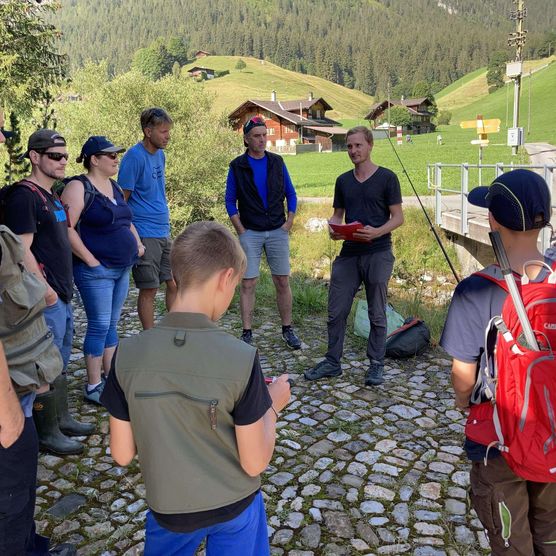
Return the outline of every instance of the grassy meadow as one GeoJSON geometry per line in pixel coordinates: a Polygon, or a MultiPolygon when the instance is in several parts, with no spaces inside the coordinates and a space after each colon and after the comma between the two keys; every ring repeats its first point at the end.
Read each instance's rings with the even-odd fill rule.
{"type": "MultiPolygon", "coordinates": [[[[453,112],[451,125],[439,127],[436,133],[412,136],[412,143],[398,146],[394,138],[393,144],[419,194],[427,194],[427,164],[442,163],[462,163],[477,164],[479,156],[478,147],[469,143],[478,136],[472,129],[462,130],[459,125],[460,121],[473,119],[480,113],[486,118],[499,118],[501,122],[500,133],[489,135],[490,145],[483,150],[483,164],[505,163],[528,164],[530,159],[523,148],[517,156],[512,156],[510,148],[506,146],[507,124],[511,125],[513,85],[509,84],[489,95],[486,88],[486,70],[481,68],[448,87],[438,95],[440,108],[450,108],[453,112]],[[436,143],[437,132],[442,134],[443,145],[436,143]]],[[[552,109],[556,101],[556,62],[524,78],[520,106],[520,124],[526,129],[526,142],[539,141],[556,143],[556,110],[552,109]],[[531,114],[529,118],[529,88],[531,88],[531,114]]],[[[296,156],[286,156],[285,161],[300,196],[332,197],[336,177],[352,167],[346,152],[330,153],[308,153],[296,156]]],[[[403,195],[413,195],[412,189],[387,138],[375,141],[372,157],[377,164],[390,168],[399,175],[403,195]]],[[[459,190],[460,176],[458,169],[444,172],[444,182],[459,190]]],[[[364,119],[347,118],[342,120],[343,127],[365,124],[364,119]]],[[[538,68],[548,63],[546,59],[527,62],[524,68],[538,68]]],[[[479,183],[477,170],[470,169],[470,187],[479,183]]],[[[493,171],[483,173],[483,181],[491,180],[494,175],[493,171]]]]}
{"type": "MultiPolygon", "coordinates": [[[[419,194],[429,194],[427,187],[427,164],[442,163],[461,163],[478,164],[478,147],[469,143],[477,137],[473,130],[463,130],[456,126],[442,126],[439,131],[442,135],[443,145],[437,145],[436,140],[437,133],[413,136],[412,143],[398,146],[394,138],[392,142],[416,189],[419,194]]],[[[287,166],[299,196],[314,197],[332,197],[337,176],[353,167],[346,152],[308,153],[300,155],[283,157],[287,166]]],[[[414,195],[409,182],[388,139],[376,140],[372,155],[373,161],[394,171],[399,177],[403,195],[414,195]]],[[[492,164],[501,162],[528,163],[528,156],[524,153],[512,158],[510,147],[505,146],[505,133],[491,136],[492,144],[483,150],[483,164],[492,164]]],[[[454,172],[445,176],[454,187],[459,187],[459,173],[454,172]]],[[[477,172],[470,171],[470,184],[478,184],[477,172]]]]}
{"type": "Polygon", "coordinates": [[[248,99],[270,100],[272,90],[276,91],[278,100],[287,100],[299,98],[306,98],[311,90],[315,98],[322,97],[334,108],[326,114],[332,119],[357,118],[364,116],[374,101],[372,97],[360,91],[347,88],[318,77],[287,70],[268,62],[249,57],[229,56],[207,56],[181,69],[184,74],[193,66],[207,67],[219,71],[229,70],[230,74],[211,80],[204,81],[202,85],[207,91],[215,95],[213,109],[215,113],[229,113],[248,99]],[[234,69],[240,57],[246,64],[246,68],[241,71],[234,69]]]}
{"type": "MultiPolygon", "coordinates": [[[[552,62],[549,66],[523,78],[520,99],[520,126],[524,127],[526,133],[525,142],[541,141],[540,142],[556,143],[556,111],[554,107],[556,103],[556,63],[552,62]],[[529,110],[529,93],[531,97],[531,110],[529,110]]],[[[501,122],[501,132],[495,137],[505,143],[507,126],[511,126],[513,106],[513,83],[508,83],[502,88],[492,93],[453,111],[452,120],[454,124],[463,120],[472,119],[478,114],[482,114],[486,118],[499,118],[501,122]]]]}

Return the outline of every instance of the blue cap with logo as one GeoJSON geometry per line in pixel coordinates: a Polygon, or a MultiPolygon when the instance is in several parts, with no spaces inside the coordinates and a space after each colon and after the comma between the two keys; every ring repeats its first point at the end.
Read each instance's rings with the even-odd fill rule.
{"type": "Polygon", "coordinates": [[[546,181],[538,174],[526,169],[518,169],[500,175],[488,186],[475,187],[468,195],[468,200],[471,204],[489,209],[496,221],[503,226],[514,231],[524,231],[543,228],[550,222],[551,214],[551,207],[550,192],[546,181]]]}

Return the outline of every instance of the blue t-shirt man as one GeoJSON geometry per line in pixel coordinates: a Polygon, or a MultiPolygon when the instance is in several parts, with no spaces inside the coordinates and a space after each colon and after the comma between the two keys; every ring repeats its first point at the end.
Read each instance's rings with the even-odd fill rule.
{"type": "Polygon", "coordinates": [[[118,179],[120,186],[124,189],[126,199],[133,213],[132,221],[137,230],[144,248],[144,253],[132,270],[134,282],[139,291],[138,302],[138,316],[145,330],[154,327],[154,301],[157,291],[161,284],[166,283],[166,308],[170,308],[176,293],[176,286],[173,280],[169,260],[171,247],[169,210],[166,198],[165,175],[165,155],[163,151],[169,144],[173,122],[169,115],[163,108],[151,107],[143,111],[140,118],[143,140],[129,149],[122,159],[118,179]]]}
{"type": "Polygon", "coordinates": [[[149,153],[141,141],[128,150],[122,159],[118,176],[118,183],[124,189],[132,192],[128,200],[128,204],[133,211],[133,222],[138,231],[140,237],[168,237],[170,233],[169,211],[166,198],[165,181],[165,155],[163,150],[159,149],[153,153],[149,153]]]}

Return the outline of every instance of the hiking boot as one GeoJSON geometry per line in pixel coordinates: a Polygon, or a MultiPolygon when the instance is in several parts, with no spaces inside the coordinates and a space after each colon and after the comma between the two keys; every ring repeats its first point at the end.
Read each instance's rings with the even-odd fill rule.
{"type": "Polygon", "coordinates": [[[325,359],[319,363],[313,368],[305,371],[304,375],[307,380],[318,380],[322,378],[329,377],[336,377],[341,375],[342,371],[340,366],[336,365],[325,359]]]}
{"type": "Polygon", "coordinates": [[[282,333],[282,337],[288,347],[294,350],[301,349],[301,342],[300,340],[291,327],[289,327],[282,333]]]}
{"type": "Polygon", "coordinates": [[[96,428],[94,424],[77,422],[69,413],[68,408],[68,401],[67,378],[64,373],[55,379],[52,385],[55,394],[56,406],[56,410],[60,431],[68,436],[87,436],[93,434],[96,428]]]}
{"type": "Polygon", "coordinates": [[[241,340],[250,345],[253,345],[253,341],[252,330],[245,330],[242,334],[240,338],[241,340]]]}
{"type": "Polygon", "coordinates": [[[42,451],[50,452],[57,455],[66,455],[81,454],[84,449],[83,444],[64,435],[60,430],[56,410],[56,405],[55,392],[51,390],[37,396],[33,405],[33,416],[39,440],[39,446],[42,451]]]}
{"type": "Polygon", "coordinates": [[[384,365],[378,362],[372,361],[369,366],[368,370],[365,377],[365,384],[368,386],[376,386],[381,384],[384,382],[383,373],[384,369],[384,365]]]}
{"type": "Polygon", "coordinates": [[[106,382],[102,381],[92,390],[88,390],[87,384],[84,388],[84,400],[90,403],[101,406],[103,405],[100,400],[100,397],[104,389],[105,383],[106,382]]]}

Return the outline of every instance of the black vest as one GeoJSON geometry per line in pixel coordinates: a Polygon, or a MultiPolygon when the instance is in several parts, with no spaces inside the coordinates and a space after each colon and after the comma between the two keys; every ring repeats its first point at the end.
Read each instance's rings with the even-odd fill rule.
{"type": "Polygon", "coordinates": [[[267,231],[276,229],[282,226],[286,220],[284,208],[285,193],[284,180],[284,162],[280,156],[269,152],[265,152],[267,159],[267,195],[268,207],[265,208],[254,181],[254,174],[248,161],[247,152],[232,161],[229,165],[235,178],[239,215],[243,226],[247,229],[258,231],[267,231]]]}

